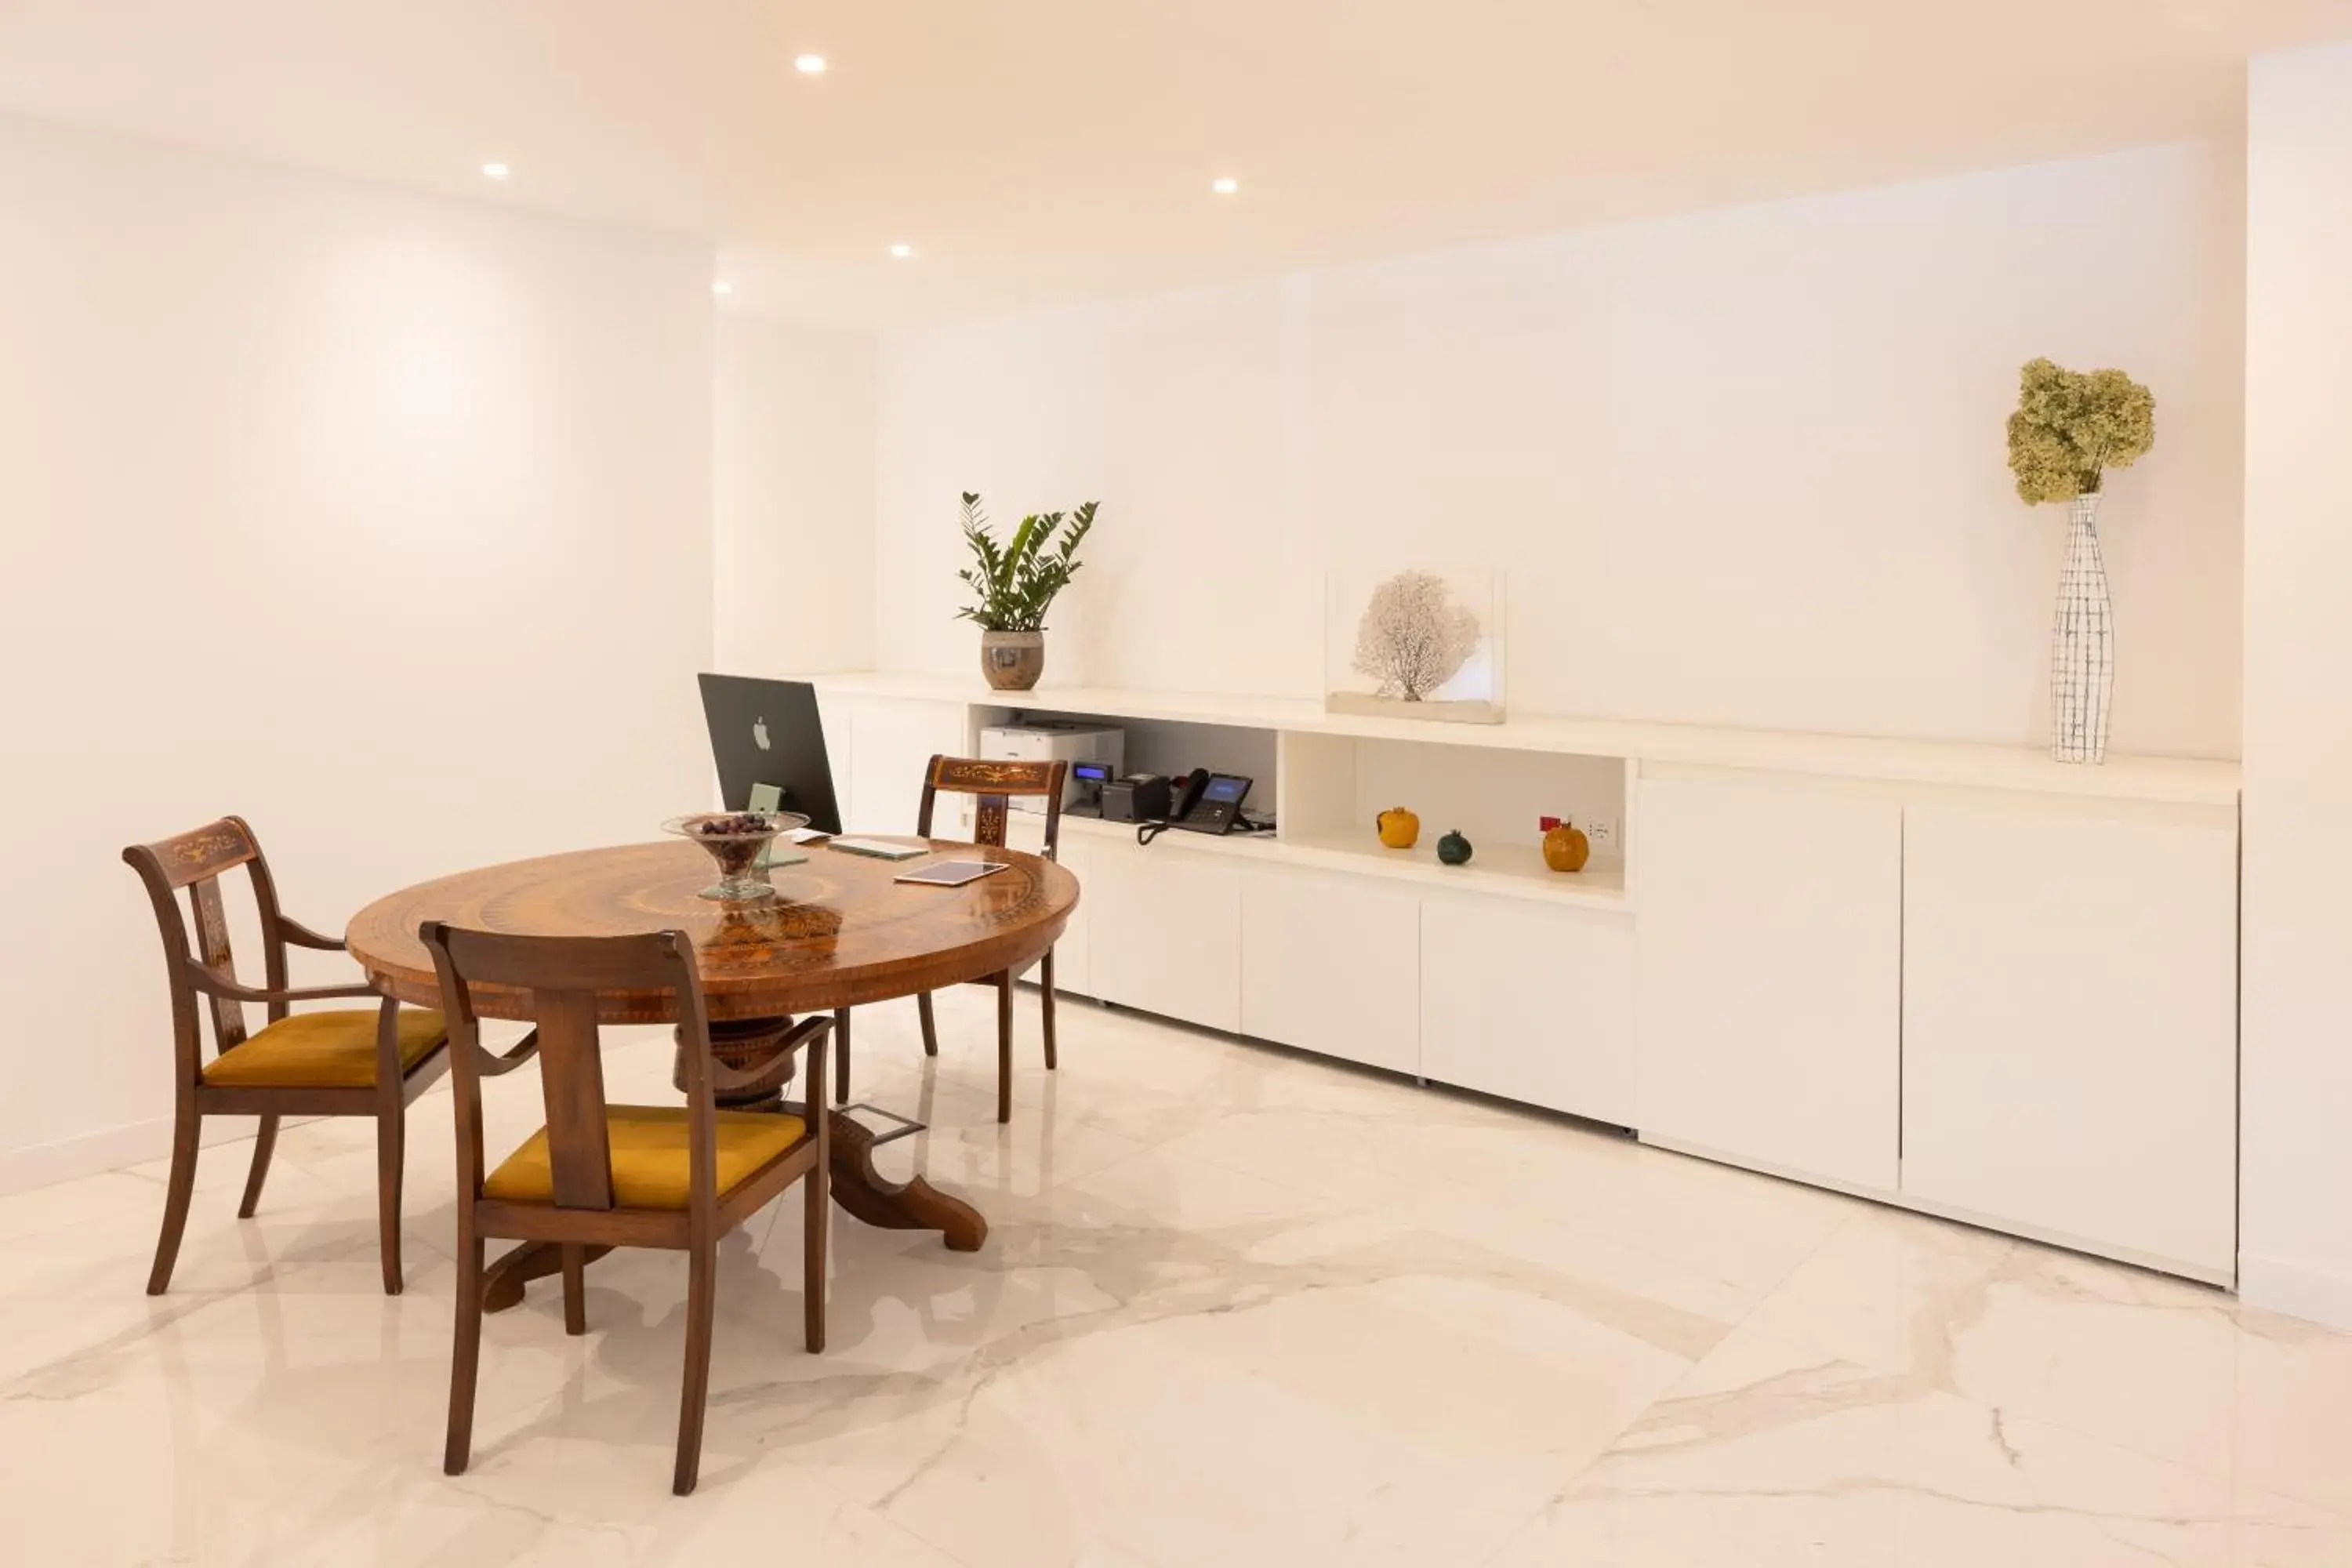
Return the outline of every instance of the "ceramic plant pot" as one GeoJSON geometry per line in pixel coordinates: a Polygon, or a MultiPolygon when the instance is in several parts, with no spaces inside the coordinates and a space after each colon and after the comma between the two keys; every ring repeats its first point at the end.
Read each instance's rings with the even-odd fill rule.
{"type": "Polygon", "coordinates": [[[991,688],[1001,690],[1026,690],[1035,687],[1045,668],[1045,639],[1043,631],[990,631],[982,633],[981,661],[983,674],[991,688]]]}

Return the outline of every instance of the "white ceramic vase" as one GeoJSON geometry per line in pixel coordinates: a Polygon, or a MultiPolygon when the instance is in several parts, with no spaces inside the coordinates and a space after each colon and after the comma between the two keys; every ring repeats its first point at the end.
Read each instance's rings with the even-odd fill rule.
{"type": "Polygon", "coordinates": [[[2103,763],[2107,740],[2114,671],[2113,611],[2096,528],[2101,494],[2087,491],[2073,501],[2052,644],[2053,757],[2065,763],[2103,763]]]}

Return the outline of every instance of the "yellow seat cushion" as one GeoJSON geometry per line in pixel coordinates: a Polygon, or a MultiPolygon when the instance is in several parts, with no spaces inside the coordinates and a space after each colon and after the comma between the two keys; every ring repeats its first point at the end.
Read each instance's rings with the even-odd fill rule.
{"type": "MultiPolygon", "coordinates": [[[[689,1204],[689,1131],[686,1108],[610,1105],[605,1111],[614,1205],[619,1207],[682,1210],[689,1204]]],[[[805,1124],[798,1116],[721,1110],[715,1113],[715,1166],[719,1195],[725,1195],[801,1140],[805,1124]]],[[[543,1126],[492,1172],[483,1185],[486,1198],[519,1203],[552,1204],[552,1173],[547,1131],[543,1126]]]]}
{"type": "MultiPolygon", "coordinates": [[[[295,1015],[269,1025],[204,1067],[205,1083],[219,1087],[372,1088],[375,1083],[375,1055],[379,1009],[323,1011],[295,1015]]],[[[396,1021],[399,1056],[404,1074],[442,1044],[446,1033],[443,1014],[435,1010],[402,1008],[396,1021]]]]}

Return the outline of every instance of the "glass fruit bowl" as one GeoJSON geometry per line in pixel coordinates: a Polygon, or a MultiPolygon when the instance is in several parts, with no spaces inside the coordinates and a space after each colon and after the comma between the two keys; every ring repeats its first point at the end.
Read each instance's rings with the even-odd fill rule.
{"type": "Polygon", "coordinates": [[[727,903],[749,903],[774,898],[764,854],[777,836],[807,826],[809,817],[796,813],[733,812],[692,814],[667,820],[662,828],[699,845],[716,861],[721,880],[699,891],[701,898],[727,903]]]}

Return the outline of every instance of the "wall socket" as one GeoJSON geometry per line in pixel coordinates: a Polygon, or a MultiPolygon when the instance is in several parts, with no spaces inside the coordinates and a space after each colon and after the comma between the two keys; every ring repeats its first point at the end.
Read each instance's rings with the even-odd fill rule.
{"type": "Polygon", "coordinates": [[[1590,819],[1577,825],[1585,835],[1591,849],[1596,852],[1614,848],[1618,841],[1616,823],[1608,819],[1590,819]]]}

